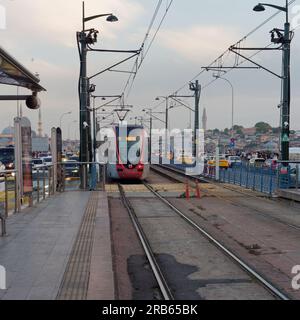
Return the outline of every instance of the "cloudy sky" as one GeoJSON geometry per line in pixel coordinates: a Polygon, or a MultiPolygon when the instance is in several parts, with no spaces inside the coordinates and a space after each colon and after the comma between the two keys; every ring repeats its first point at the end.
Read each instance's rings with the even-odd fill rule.
{"type": "MultiPolygon", "coordinates": [[[[125,102],[135,107],[131,116],[142,115],[142,109],[157,106],[156,97],[171,94],[195,76],[205,66],[209,64],[230,46],[240,39],[275,12],[272,8],[263,13],[256,13],[251,10],[258,0],[212,0],[208,1],[190,0],[174,0],[166,19],[136,79],[133,89],[125,102]]],[[[72,122],[78,119],[78,101],[77,86],[79,71],[79,61],[75,35],[81,28],[81,0],[0,0],[0,4],[6,9],[6,29],[1,30],[1,45],[30,70],[40,74],[41,83],[48,91],[41,96],[45,132],[49,134],[51,127],[59,125],[60,114],[72,110],[72,115],[64,118],[63,127],[66,136],[69,129],[72,139],[78,126],[72,122]]],[[[98,28],[100,32],[97,47],[107,49],[138,49],[144,37],[158,1],[154,0],[86,0],[87,15],[111,12],[118,16],[120,22],[112,24],[100,19],[88,23],[90,27],[98,28]]],[[[236,109],[235,118],[236,123],[249,127],[260,121],[267,121],[277,127],[279,123],[280,80],[261,70],[236,70],[225,76],[234,84],[236,109]]],[[[201,106],[207,108],[209,128],[230,128],[231,90],[227,83],[220,80],[205,88],[202,93],[201,106]]],[[[300,129],[300,46],[299,35],[300,31],[296,30],[292,48],[292,81],[293,99],[291,111],[293,129],[300,129]]],[[[95,80],[98,95],[112,95],[121,93],[129,75],[109,72],[95,80]]],[[[248,38],[244,45],[264,48],[270,41],[269,31],[275,27],[282,27],[284,20],[284,14],[279,15],[248,38]]],[[[102,53],[89,53],[89,74],[91,75],[119,61],[125,55],[102,53]]],[[[277,73],[281,73],[281,59],[280,52],[265,52],[256,56],[256,61],[270,68],[277,73]]],[[[12,123],[16,112],[16,103],[1,102],[0,130],[12,123]]],[[[179,108],[171,111],[170,120],[173,127],[187,128],[190,121],[190,114],[184,109],[179,108]]],[[[293,26],[300,20],[300,0],[291,5],[293,26]]],[[[38,113],[28,110],[24,106],[24,114],[31,119],[33,128],[37,127],[38,113]]],[[[212,73],[206,72],[198,78],[203,87],[212,80],[212,73]]],[[[17,89],[1,85],[0,94],[15,94],[17,89]]],[[[157,26],[169,1],[164,0],[152,33],[157,26]]],[[[227,65],[232,65],[234,57],[229,55],[225,61],[227,65]]],[[[123,70],[132,69],[132,62],[119,68],[123,70]]],[[[187,86],[178,93],[185,95],[190,93],[187,86]]],[[[282,5],[284,0],[273,0],[274,4],[282,5]]],[[[157,111],[164,110],[162,105],[157,111]]],[[[27,93],[25,89],[20,93],[27,93]]],[[[186,102],[193,104],[192,100],[186,102]]]]}

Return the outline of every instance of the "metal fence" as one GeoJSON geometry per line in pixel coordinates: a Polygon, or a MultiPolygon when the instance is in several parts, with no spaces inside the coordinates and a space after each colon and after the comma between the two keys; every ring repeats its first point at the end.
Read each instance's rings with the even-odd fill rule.
{"type": "Polygon", "coordinates": [[[59,192],[63,192],[81,190],[105,190],[106,174],[106,166],[99,163],[72,163],[66,162],[54,165],[47,165],[33,168],[32,175],[33,188],[31,193],[24,196],[20,195],[17,178],[18,176],[17,171],[6,171],[0,172],[0,221],[1,231],[0,236],[6,235],[6,221],[9,217],[11,215],[19,212],[26,207],[30,207],[43,201],[59,192]]]}
{"type": "MultiPolygon", "coordinates": [[[[294,162],[289,162],[288,164],[280,163],[274,168],[252,166],[248,164],[243,164],[239,166],[234,166],[233,168],[225,169],[220,168],[219,179],[220,182],[236,185],[259,192],[271,195],[275,194],[278,189],[299,189],[300,182],[299,179],[299,165],[294,162]]],[[[204,173],[205,176],[216,180],[216,167],[207,166],[204,173]]]]}
{"type": "MultiPolygon", "coordinates": [[[[256,167],[248,165],[242,165],[236,166],[228,169],[220,169],[219,181],[225,183],[237,185],[245,188],[264,193],[271,195],[275,192],[278,186],[278,172],[276,169],[260,167],[256,167]]],[[[216,171],[215,167],[211,167],[207,166],[205,171],[204,176],[214,179],[216,179],[216,171]]]]}
{"type": "MultiPolygon", "coordinates": [[[[300,162],[289,161],[288,163],[278,162],[277,167],[252,166],[248,163],[244,163],[227,169],[223,168],[220,168],[219,173],[219,179],[216,175],[216,167],[212,166],[206,165],[202,176],[224,183],[231,184],[246,188],[255,191],[267,194],[271,196],[275,194],[278,189],[288,189],[299,190],[300,184],[300,162]]],[[[170,167],[174,167],[182,171],[191,166],[181,165],[169,165],[170,167]]]]}

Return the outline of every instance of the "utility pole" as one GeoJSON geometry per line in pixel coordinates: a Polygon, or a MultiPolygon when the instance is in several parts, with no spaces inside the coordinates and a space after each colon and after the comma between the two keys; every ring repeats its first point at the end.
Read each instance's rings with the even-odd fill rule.
{"type": "Polygon", "coordinates": [[[200,114],[200,102],[201,92],[202,88],[197,79],[195,83],[190,83],[190,90],[194,92],[195,98],[195,116],[194,133],[193,152],[193,156],[196,157],[197,157],[197,144],[199,143],[198,140],[198,132],[200,128],[200,118],[199,120],[200,114]]]}
{"type": "Polygon", "coordinates": [[[153,119],[152,115],[153,117],[152,112],[153,112],[151,108],[150,111],[150,137],[149,141],[150,145],[149,147],[150,153],[150,162],[152,158],[152,139],[153,123],[153,119]]]}
{"type": "Polygon", "coordinates": [[[290,132],[290,103],[291,97],[290,64],[291,48],[290,27],[288,9],[288,1],[287,0],[286,9],[286,21],[284,29],[283,57],[283,90],[282,113],[282,128],[281,147],[282,161],[289,161],[290,132]]]}
{"type": "MultiPolygon", "coordinates": [[[[81,48],[80,61],[80,125],[80,162],[85,163],[90,162],[89,153],[90,155],[89,148],[90,124],[89,118],[88,103],[88,89],[87,66],[87,37],[85,29],[85,6],[83,2],[83,17],[82,24],[83,22],[82,31],[78,35],[81,48]]],[[[86,189],[87,185],[83,178],[87,176],[87,172],[82,172],[87,169],[83,165],[81,172],[81,188],[86,189]]]]}

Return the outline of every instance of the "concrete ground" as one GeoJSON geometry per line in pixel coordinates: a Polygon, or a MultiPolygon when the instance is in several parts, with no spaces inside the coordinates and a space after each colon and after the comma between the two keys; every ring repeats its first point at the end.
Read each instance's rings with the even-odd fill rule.
{"type": "MultiPolygon", "coordinates": [[[[0,238],[0,264],[6,268],[7,276],[7,291],[0,290],[0,299],[7,300],[52,300],[56,299],[61,288],[71,255],[74,255],[74,246],[84,218],[88,211],[91,193],[87,192],[65,192],[47,200],[35,207],[13,216],[7,222],[8,237],[0,238]]],[[[113,286],[113,277],[111,261],[111,250],[103,250],[111,247],[110,236],[110,227],[106,195],[98,192],[98,204],[93,219],[95,219],[92,230],[95,238],[92,242],[94,244],[92,250],[87,258],[90,263],[90,268],[93,272],[96,264],[100,259],[103,264],[97,265],[99,269],[92,273],[93,285],[89,285],[88,298],[106,298],[110,299],[114,297],[113,286]],[[105,277],[106,281],[105,290],[108,286],[111,290],[102,292],[101,281],[105,277]],[[101,235],[99,240],[99,232],[101,235]],[[104,265],[108,260],[108,264],[104,265]]]]}
{"type": "Polygon", "coordinates": [[[167,206],[157,199],[148,199],[130,198],[131,203],[157,257],[168,282],[171,286],[176,299],[183,300],[269,300],[274,298],[268,292],[252,279],[238,266],[234,263],[205,238],[183,220],[167,206]]]}

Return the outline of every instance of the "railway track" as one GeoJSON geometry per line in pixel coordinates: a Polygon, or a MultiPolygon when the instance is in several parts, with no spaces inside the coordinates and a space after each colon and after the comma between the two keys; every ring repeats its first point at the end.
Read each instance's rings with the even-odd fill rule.
{"type": "MultiPolygon", "coordinates": [[[[288,296],[277,288],[265,278],[221,243],[213,236],[206,231],[194,221],[191,219],[184,213],[177,208],[170,202],[153,188],[150,184],[144,182],[144,186],[160,201],[170,208],[175,214],[181,218],[204,237],[220,251],[231,259],[236,265],[247,273],[250,277],[254,281],[265,288],[271,295],[280,300],[291,300],[288,296]]],[[[172,290],[168,284],[164,275],[160,268],[150,244],[136,214],[134,209],[126,195],[123,186],[119,184],[118,185],[122,201],[129,214],[142,245],[151,266],[152,270],[164,299],[167,300],[174,300],[172,290]]]]}
{"type": "MultiPolygon", "coordinates": [[[[228,190],[237,194],[253,198],[254,199],[262,199],[269,200],[269,197],[259,197],[255,195],[237,190],[228,186],[223,185],[212,181],[203,177],[193,177],[187,176],[181,171],[177,169],[168,167],[162,165],[157,167],[157,166],[150,168],[154,171],[168,178],[173,181],[184,182],[180,179],[175,177],[174,175],[170,176],[167,172],[174,173],[184,178],[184,179],[188,178],[189,180],[194,182],[197,181],[217,186],[218,188],[222,188],[228,190]],[[160,170],[163,168],[164,172],[160,170]]],[[[294,224],[288,223],[279,218],[273,217],[267,214],[261,210],[244,205],[239,203],[238,206],[244,208],[250,209],[256,212],[260,215],[272,221],[277,222],[296,230],[300,232],[300,226],[294,224]]],[[[225,201],[232,204],[237,205],[237,203],[223,196],[214,194],[215,197],[225,201]]],[[[210,191],[206,191],[207,194],[210,194],[210,191]]]]}
{"type": "Polygon", "coordinates": [[[278,299],[283,300],[291,300],[286,294],[282,292],[266,279],[250,266],[245,262],[243,261],[237,256],[229,249],[222,244],[213,236],[204,230],[204,229],[191,219],[184,213],[174,206],[174,205],[152,188],[152,186],[147,183],[143,183],[148,189],[153,194],[165,204],[171,208],[175,212],[190,225],[204,236],[220,250],[225,254],[231,258],[236,264],[244,270],[254,279],[263,286],[270,292],[278,299]]]}
{"type": "Polygon", "coordinates": [[[152,270],[154,276],[156,280],[162,295],[163,299],[167,301],[174,300],[174,298],[170,288],[163,274],[155,257],[155,255],[147,238],[140,223],[139,224],[138,218],[129,200],[126,196],[123,186],[120,183],[118,186],[121,197],[122,202],[127,210],[132,221],[135,230],[138,236],[148,260],[152,270]]]}

